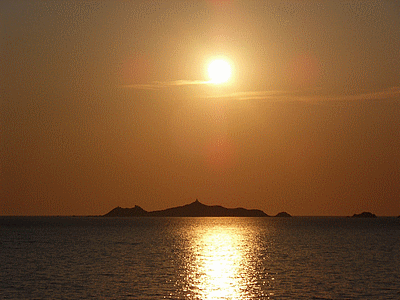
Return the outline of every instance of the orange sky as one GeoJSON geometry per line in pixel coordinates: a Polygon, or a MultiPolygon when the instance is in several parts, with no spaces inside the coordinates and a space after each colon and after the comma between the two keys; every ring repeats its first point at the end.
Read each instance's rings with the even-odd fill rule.
{"type": "Polygon", "coordinates": [[[138,205],[149,211],[190,203],[197,198],[203,203],[235,207],[258,208],[272,215],[284,210],[294,215],[350,215],[368,210],[378,215],[400,215],[400,6],[397,1],[232,1],[31,1],[5,0],[0,2],[0,156],[0,215],[81,215],[104,214],[116,206],[131,207],[138,205]],[[214,56],[226,56],[232,62],[233,76],[226,85],[205,85],[207,65],[214,56]]]}

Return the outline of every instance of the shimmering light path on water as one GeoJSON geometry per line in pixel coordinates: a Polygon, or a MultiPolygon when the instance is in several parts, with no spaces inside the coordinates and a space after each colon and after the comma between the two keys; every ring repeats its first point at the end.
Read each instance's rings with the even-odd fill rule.
{"type": "Polygon", "coordinates": [[[260,296],[266,296],[257,284],[257,273],[252,270],[252,266],[254,262],[252,258],[252,252],[257,250],[257,245],[253,235],[254,233],[242,226],[225,225],[221,224],[214,220],[217,224],[196,227],[191,248],[192,259],[193,269],[188,281],[193,287],[192,293],[187,295],[197,296],[201,299],[242,299],[260,296]]]}
{"type": "Polygon", "coordinates": [[[293,218],[289,219],[261,218],[110,218],[68,218],[42,217],[20,218],[0,217],[0,299],[182,299],[400,299],[400,220],[395,218],[362,219],[340,218],[293,218]]]}

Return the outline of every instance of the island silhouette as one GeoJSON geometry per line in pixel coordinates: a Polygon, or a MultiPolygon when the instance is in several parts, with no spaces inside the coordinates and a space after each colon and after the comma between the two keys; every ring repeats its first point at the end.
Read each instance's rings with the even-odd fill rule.
{"type": "Polygon", "coordinates": [[[378,217],[374,214],[370,212],[363,212],[359,214],[355,214],[351,217],[356,218],[376,218],[378,217]]]}
{"type": "Polygon", "coordinates": [[[286,212],[282,212],[278,213],[275,217],[282,217],[280,218],[293,217],[291,215],[286,212]]]}
{"type": "MultiPolygon", "coordinates": [[[[151,211],[147,211],[136,205],[132,208],[126,208],[116,207],[103,216],[106,217],[271,217],[261,210],[256,209],[234,208],[227,208],[217,205],[210,206],[202,203],[197,199],[195,201],[186,205],[170,208],[163,210],[151,211]]],[[[285,211],[276,215],[279,217],[291,217],[285,211]]]]}

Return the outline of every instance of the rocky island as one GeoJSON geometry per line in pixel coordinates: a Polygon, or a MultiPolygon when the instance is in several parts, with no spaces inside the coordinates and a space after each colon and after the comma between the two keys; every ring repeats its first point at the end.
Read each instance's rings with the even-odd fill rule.
{"type": "Polygon", "coordinates": [[[106,217],[270,217],[261,210],[253,209],[249,210],[244,208],[227,208],[217,205],[211,206],[203,204],[196,199],[196,201],[186,205],[155,211],[147,211],[136,205],[134,208],[125,208],[117,207],[112,210],[103,216],[106,217]]]}
{"type": "Polygon", "coordinates": [[[275,217],[279,217],[283,218],[292,217],[291,215],[286,212],[282,212],[278,213],[275,217]]]}
{"type": "Polygon", "coordinates": [[[354,218],[376,218],[378,217],[374,214],[370,212],[364,212],[359,214],[355,214],[351,217],[354,218]]]}

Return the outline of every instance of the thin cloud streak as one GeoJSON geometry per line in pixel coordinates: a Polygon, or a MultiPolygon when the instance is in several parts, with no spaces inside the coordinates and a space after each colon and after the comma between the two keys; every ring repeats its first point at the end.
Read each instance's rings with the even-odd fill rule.
{"type": "Polygon", "coordinates": [[[290,92],[284,91],[249,91],[247,92],[237,92],[221,95],[214,96],[212,95],[204,97],[209,99],[211,98],[239,100],[261,100],[280,99],[286,95],[290,95],[290,92]]]}
{"type": "Polygon", "coordinates": [[[157,81],[147,84],[142,84],[124,85],[120,87],[125,88],[138,89],[151,90],[155,90],[176,86],[196,85],[213,84],[213,82],[211,81],[191,80],[175,80],[177,81],[173,81],[163,82],[157,81]]]}
{"type": "Polygon", "coordinates": [[[400,87],[393,87],[388,89],[381,91],[367,93],[363,93],[350,95],[304,95],[304,92],[300,91],[295,91],[291,92],[287,91],[259,91],[239,92],[221,95],[211,96],[207,96],[203,98],[212,99],[210,98],[219,99],[245,100],[276,101],[300,101],[304,102],[311,101],[315,102],[328,101],[349,101],[372,100],[378,100],[389,99],[393,98],[400,97],[400,87]],[[302,93],[302,95],[298,94],[302,93]]]}
{"type": "MultiPolygon", "coordinates": [[[[325,97],[326,100],[347,101],[368,100],[379,100],[398,97],[400,96],[400,87],[394,87],[381,91],[368,93],[364,93],[352,95],[336,96],[325,97]]],[[[324,99],[324,98],[320,97],[322,99],[324,99]]]]}
{"type": "MultiPolygon", "coordinates": [[[[245,101],[253,100],[266,101],[300,101],[305,102],[310,101],[314,102],[329,101],[349,101],[372,100],[380,100],[400,97],[400,86],[396,86],[385,90],[375,92],[354,94],[350,95],[312,95],[310,94],[319,90],[305,91],[254,91],[238,92],[216,95],[201,96],[198,98],[211,99],[227,99],[245,101]],[[305,95],[308,91],[309,95],[305,95]]],[[[194,80],[177,80],[175,81],[164,81],[166,82],[156,81],[151,83],[145,84],[122,85],[121,88],[148,90],[158,90],[171,87],[182,86],[214,84],[212,81],[194,80]]]]}

